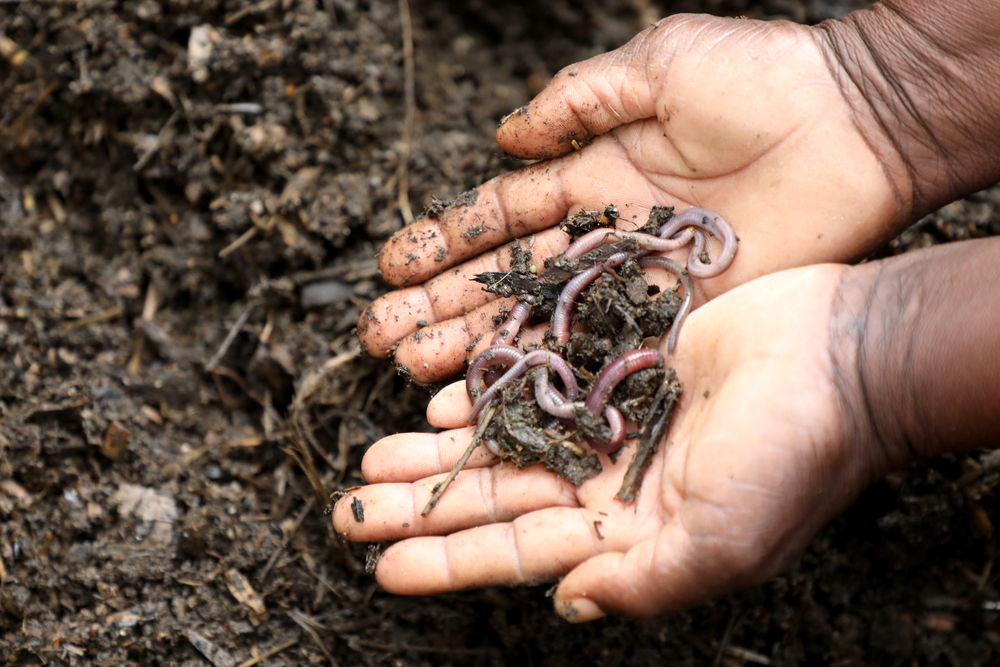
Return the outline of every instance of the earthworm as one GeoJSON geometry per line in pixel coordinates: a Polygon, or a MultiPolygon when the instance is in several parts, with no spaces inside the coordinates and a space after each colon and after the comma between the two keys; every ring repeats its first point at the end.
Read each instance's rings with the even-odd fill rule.
{"type": "Polygon", "coordinates": [[[625,436],[625,421],[620,411],[614,406],[609,405],[605,407],[604,415],[610,429],[610,435],[607,443],[594,439],[589,439],[588,442],[593,448],[599,451],[610,454],[618,450],[624,444],[625,436]]]}
{"type": "Polygon", "coordinates": [[[640,370],[662,366],[663,362],[663,357],[656,349],[633,349],[622,354],[600,371],[585,401],[585,406],[592,414],[597,415],[601,414],[609,397],[616,386],[629,375],[640,370]]]}
{"type": "MultiPolygon", "coordinates": [[[[538,368],[533,371],[535,380],[535,397],[539,407],[555,417],[566,419],[574,419],[576,410],[585,407],[584,402],[574,402],[568,401],[550,384],[547,373],[543,368],[538,368]]],[[[616,407],[609,405],[604,408],[604,415],[611,432],[607,443],[591,438],[588,443],[597,450],[607,453],[612,453],[621,447],[625,438],[625,421],[621,413],[616,407]]]]}
{"type": "Polygon", "coordinates": [[[605,260],[579,273],[566,283],[558,298],[551,317],[550,330],[556,344],[562,345],[569,341],[570,335],[571,314],[576,302],[583,290],[606,270],[619,266],[625,262],[645,255],[646,251],[640,250],[614,253],[605,260]]]}
{"type": "Polygon", "coordinates": [[[496,332],[491,342],[491,345],[510,345],[525,321],[530,317],[532,310],[532,305],[518,300],[510,310],[507,318],[500,326],[496,332]]]}
{"type": "Polygon", "coordinates": [[[501,365],[511,366],[523,357],[524,353],[514,347],[507,345],[493,345],[482,352],[469,366],[466,377],[466,385],[468,394],[473,397],[485,389],[484,374],[491,368],[501,365]]]}
{"type": "Polygon", "coordinates": [[[580,391],[576,379],[570,366],[561,356],[548,350],[534,350],[517,359],[505,373],[475,400],[469,419],[469,423],[474,423],[485,406],[489,404],[502,388],[521,375],[530,367],[546,364],[552,368],[560,377],[566,390],[566,397],[570,400],[574,400],[580,391]]]}
{"type": "Polygon", "coordinates": [[[593,438],[588,439],[588,443],[595,449],[607,453],[617,451],[624,442],[624,419],[616,407],[607,405],[607,401],[615,387],[629,375],[640,370],[662,366],[663,358],[658,351],[651,349],[636,349],[625,352],[600,371],[584,403],[585,407],[593,414],[597,415],[603,412],[611,431],[610,437],[606,443],[593,438]]]}
{"type": "Polygon", "coordinates": [[[576,239],[564,252],[561,256],[567,259],[575,259],[603,245],[610,240],[635,242],[638,248],[655,252],[668,252],[684,246],[691,241],[695,229],[686,229],[674,238],[670,238],[637,232],[626,232],[605,228],[598,228],[576,239]]]}
{"type": "Polygon", "coordinates": [[[681,304],[675,315],[668,337],[668,351],[671,355],[674,352],[682,323],[691,307],[693,291],[693,282],[688,274],[680,264],[668,258],[655,256],[647,256],[639,259],[640,267],[647,268],[653,266],[667,270],[677,276],[684,289],[684,296],[681,304]]]}
{"type": "Polygon", "coordinates": [[[691,208],[673,216],[660,228],[659,237],[668,239],[682,230],[693,228],[705,231],[721,240],[723,247],[717,259],[710,265],[700,259],[705,241],[696,235],[694,245],[688,257],[687,265],[689,273],[694,277],[703,278],[715,277],[727,269],[734,259],[738,245],[738,240],[732,228],[721,216],[705,209],[691,208]]]}
{"type": "Polygon", "coordinates": [[[577,406],[582,406],[582,403],[567,401],[563,395],[550,383],[546,369],[539,367],[532,370],[534,379],[535,397],[538,404],[544,411],[558,418],[571,419],[575,417],[575,410],[577,406]]]}

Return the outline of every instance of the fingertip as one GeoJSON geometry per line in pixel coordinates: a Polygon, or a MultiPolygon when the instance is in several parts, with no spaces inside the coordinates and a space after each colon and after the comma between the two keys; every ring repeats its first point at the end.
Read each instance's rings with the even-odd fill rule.
{"type": "Polygon", "coordinates": [[[607,615],[595,602],[585,597],[578,597],[573,599],[561,600],[555,600],[555,607],[557,614],[567,621],[575,624],[589,622],[602,618],[607,615]]]}
{"type": "Polygon", "coordinates": [[[470,335],[463,319],[453,319],[441,323],[430,325],[408,336],[401,341],[395,352],[396,361],[406,366],[411,378],[418,383],[431,383],[453,376],[464,368],[466,357],[466,347],[469,343],[470,335]]]}
{"type": "Polygon", "coordinates": [[[361,473],[366,482],[370,484],[383,482],[396,481],[392,470],[386,465],[387,459],[393,460],[392,452],[402,445],[407,436],[413,434],[395,433],[382,438],[371,444],[362,457],[361,466],[361,473]]]}
{"type": "Polygon", "coordinates": [[[398,287],[410,285],[420,282],[446,268],[454,262],[448,262],[449,250],[446,236],[442,234],[439,223],[431,218],[421,218],[397,232],[388,240],[379,253],[378,259],[379,271],[386,282],[398,287]]]}
{"type": "Polygon", "coordinates": [[[446,550],[443,545],[444,538],[436,537],[416,537],[404,540],[389,547],[379,558],[375,567],[375,578],[378,584],[389,593],[400,595],[428,595],[440,593],[450,590],[446,550]]]}
{"type": "Polygon", "coordinates": [[[427,420],[434,427],[447,429],[460,428],[466,425],[471,411],[471,402],[469,398],[464,379],[448,385],[434,396],[429,403],[427,409],[427,420]]]}
{"type": "Polygon", "coordinates": [[[426,291],[419,287],[402,289],[382,296],[373,301],[362,313],[358,322],[358,336],[367,353],[378,358],[386,358],[395,344],[429,318],[433,317],[433,310],[426,291]]]}

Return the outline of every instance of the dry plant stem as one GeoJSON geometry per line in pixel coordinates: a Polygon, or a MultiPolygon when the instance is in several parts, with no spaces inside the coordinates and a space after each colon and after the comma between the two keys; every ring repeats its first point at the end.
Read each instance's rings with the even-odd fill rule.
{"type": "Polygon", "coordinates": [[[635,500],[645,472],[660,443],[663,439],[680,391],[680,386],[676,381],[672,372],[668,372],[654,398],[647,416],[641,428],[636,451],[627,469],[616,498],[626,504],[635,500]]]}
{"type": "Polygon", "coordinates": [[[421,512],[421,517],[426,517],[438,502],[457,475],[464,467],[475,449],[479,444],[496,411],[496,405],[490,405],[483,411],[482,416],[466,450],[456,463],[445,479],[434,487],[431,497],[421,512]]]}

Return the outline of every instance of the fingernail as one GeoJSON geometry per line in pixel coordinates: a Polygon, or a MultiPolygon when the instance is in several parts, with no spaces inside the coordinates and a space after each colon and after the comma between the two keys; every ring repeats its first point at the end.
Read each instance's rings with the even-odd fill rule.
{"type": "Polygon", "coordinates": [[[590,599],[581,597],[572,599],[559,603],[558,613],[567,621],[573,623],[583,623],[595,620],[603,617],[606,615],[600,607],[590,599]]]}

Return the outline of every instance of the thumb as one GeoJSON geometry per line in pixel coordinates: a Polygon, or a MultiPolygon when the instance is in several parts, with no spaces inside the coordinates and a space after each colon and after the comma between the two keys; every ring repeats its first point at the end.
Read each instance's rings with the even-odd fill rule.
{"type": "Polygon", "coordinates": [[[573,569],[561,582],[555,594],[555,607],[558,614],[570,622],[579,623],[594,620],[611,613],[637,617],[647,617],[685,609],[710,598],[717,589],[716,582],[705,581],[701,568],[696,567],[690,537],[677,520],[669,522],[656,537],[636,544],[625,553],[605,553],[590,558],[573,569]]]}
{"type": "Polygon", "coordinates": [[[497,144],[508,153],[525,159],[541,159],[566,153],[593,137],[634,121],[655,116],[655,94],[645,64],[650,57],[649,39],[656,26],[644,31],[618,49],[569,66],[558,72],[546,88],[525,106],[518,109],[503,120],[496,134],[497,144]]]}

